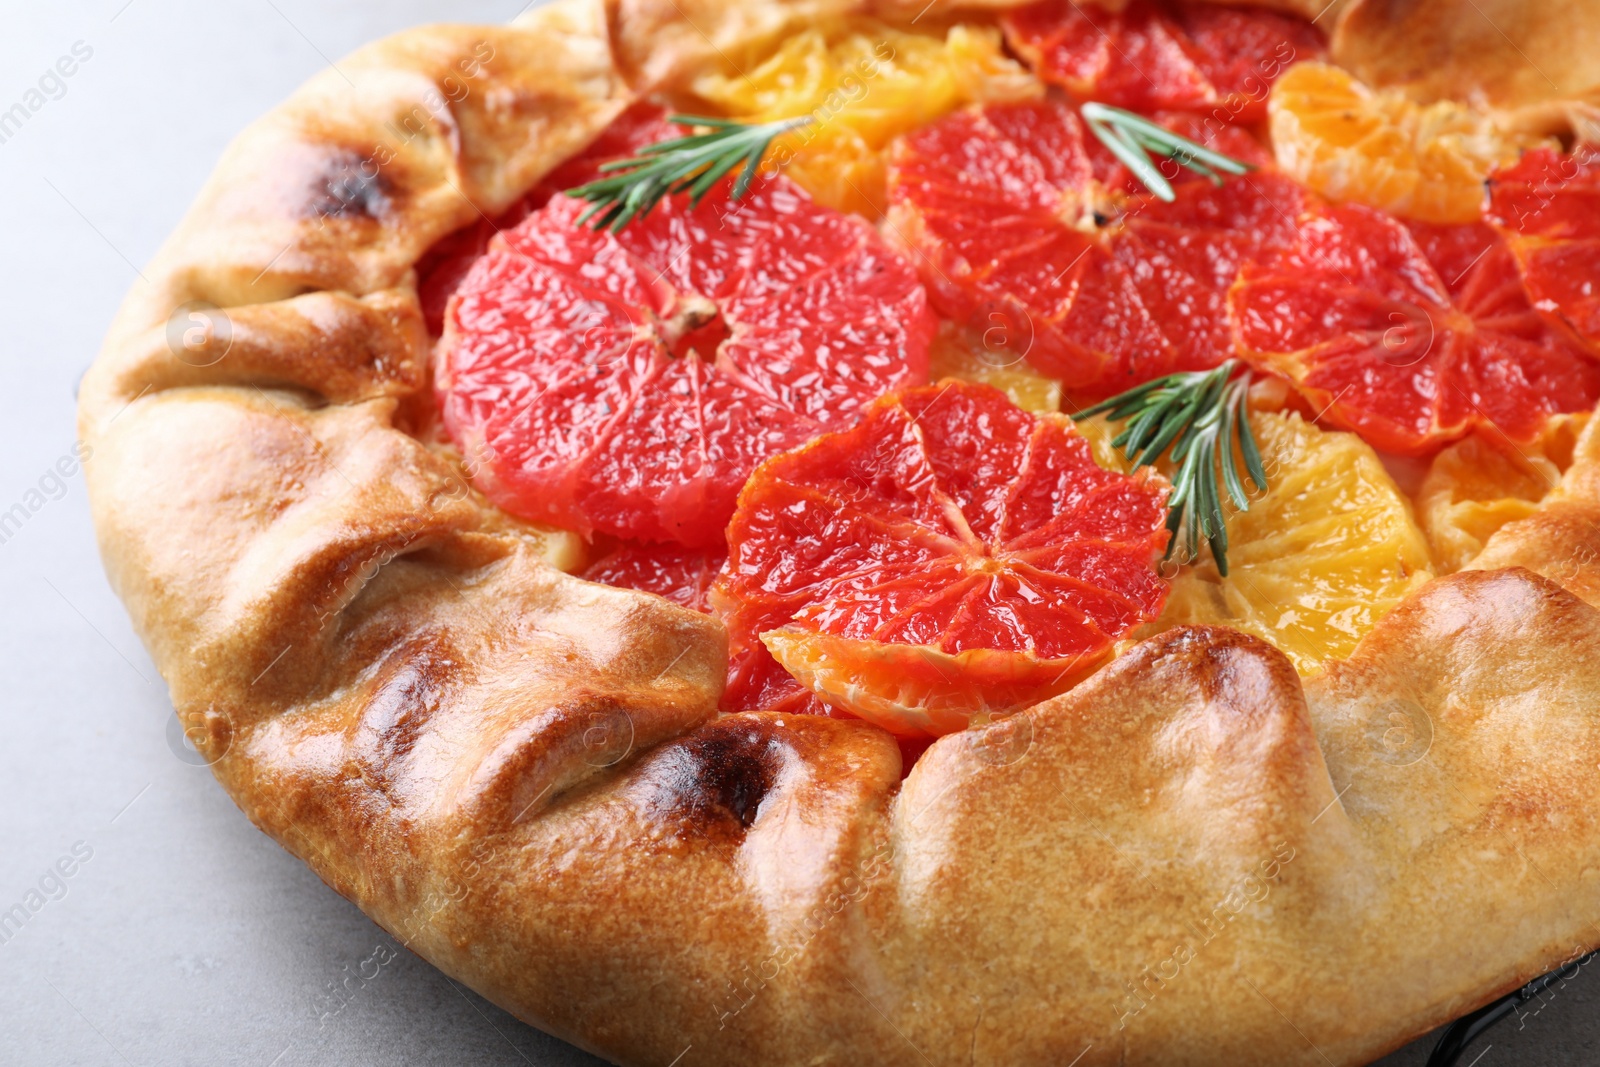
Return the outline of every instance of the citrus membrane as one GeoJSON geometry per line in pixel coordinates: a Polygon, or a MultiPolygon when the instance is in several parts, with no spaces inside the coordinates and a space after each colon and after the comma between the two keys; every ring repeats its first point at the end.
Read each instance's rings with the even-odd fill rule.
{"type": "Polygon", "coordinates": [[[1519,151],[1548,139],[1502,130],[1488,114],[1452,100],[1420,105],[1398,90],[1372,90],[1338,66],[1316,62],[1293,65],[1273,88],[1269,107],[1272,141],[1281,170],[1332,200],[1360,203],[1414,219],[1438,223],[1466,223],[1478,220],[1485,203],[1484,180],[1495,165],[1516,159],[1519,151]]]}
{"type": "Polygon", "coordinates": [[[769,161],[824,205],[877,219],[885,209],[883,149],[896,137],[968,103],[1040,97],[1044,86],[1003,51],[998,29],[955,24],[942,37],[896,29],[870,20],[850,20],[827,29],[812,27],[788,37],[767,60],[740,76],[706,75],[694,82],[694,91],[727,116],[746,122],[767,122],[810,114],[813,123],[779,140],[769,161]]]}
{"type": "Polygon", "coordinates": [[[1525,284],[1537,308],[1575,330],[1593,348],[1600,345],[1600,148],[1585,145],[1566,155],[1544,147],[1527,153],[1517,163],[1493,175],[1488,219],[1505,233],[1522,268],[1525,284]]]}
{"type": "Polygon", "coordinates": [[[1431,555],[1406,501],[1372,448],[1352,433],[1322,430],[1295,414],[1255,412],[1250,419],[1268,477],[1268,489],[1254,495],[1246,512],[1227,503],[1229,575],[1222,577],[1208,556],[1176,572],[1164,612],[1141,636],[1179,625],[1224,625],[1262,638],[1281,650],[1302,674],[1317,670],[1328,660],[1347,657],[1364,634],[1408,593],[1433,576],[1431,555]]]}
{"type": "Polygon", "coordinates": [[[729,533],[730,558],[711,595],[738,656],[757,638],[792,680],[786,684],[772,668],[731,679],[724,705],[742,711],[807,690],[829,706],[854,713],[902,736],[935,735],[966,727],[976,717],[1005,714],[1064,690],[1107,659],[1118,636],[1159,613],[1167,588],[1153,568],[1166,545],[1166,481],[1150,470],[1130,476],[1101,468],[1068,418],[1024,412],[991,387],[953,380],[883,396],[848,430],[827,434],[761,465],[745,487],[729,533]]]}
{"type": "Polygon", "coordinates": [[[820,207],[782,176],[759,179],[743,200],[732,201],[725,181],[693,209],[682,196],[671,197],[615,235],[577,224],[585,204],[561,194],[489,243],[450,303],[437,364],[437,388],[445,426],[468,460],[479,488],[507,512],[580,532],[704,547],[719,546],[739,488],[758,462],[827,430],[849,426],[863,404],[892,388],[925,380],[932,321],[916,273],[861,220],[820,207]]]}
{"type": "MultiPolygon", "coordinates": [[[[1212,368],[1234,353],[1225,297],[1241,263],[1289,243],[1303,200],[1298,186],[1272,171],[1259,171],[1215,185],[1170,163],[1177,199],[1170,205],[1145,192],[1097,140],[1088,138],[1076,111],[1061,101],[969,107],[897,141],[890,170],[890,236],[911,250],[936,308],[945,318],[1025,357],[1034,368],[1079,396],[1106,396],[1173,371],[1212,368]]],[[[1265,158],[1243,132],[1229,126],[1211,146],[1247,161],[1265,158]]],[[[1179,116],[1167,122],[1186,136],[1196,120],[1179,116]]]]}
{"type": "Polygon", "coordinates": [[[1321,34],[1312,24],[1288,15],[1254,8],[1233,8],[1204,3],[1163,3],[1134,0],[1118,13],[1070,0],[1043,0],[1003,15],[1007,43],[1046,81],[1061,86],[1080,99],[1100,101],[1138,111],[1181,110],[1201,113],[1215,123],[1253,123],[1263,116],[1271,84],[1292,62],[1321,56],[1326,48],[1321,34]]]}
{"type": "Polygon", "coordinates": [[[1318,410],[1321,419],[1355,431],[1380,451],[1424,456],[1478,428],[1517,441],[1534,440],[1552,414],[1591,409],[1600,397],[1600,368],[1576,339],[1545,321],[1529,302],[1506,242],[1484,223],[1450,226],[1403,222],[1368,207],[1342,205],[1311,211],[1299,221],[1297,244],[1273,260],[1246,263],[1231,296],[1241,347],[1253,360],[1291,379],[1318,410]]]}

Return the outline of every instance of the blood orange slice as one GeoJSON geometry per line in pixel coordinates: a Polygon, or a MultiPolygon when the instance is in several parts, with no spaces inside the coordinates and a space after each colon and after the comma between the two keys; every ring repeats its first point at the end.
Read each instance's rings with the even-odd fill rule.
{"type": "Polygon", "coordinates": [[[1525,284],[1537,307],[1561,318],[1592,345],[1600,346],[1600,148],[1585,146],[1567,156],[1546,148],[1527,152],[1517,164],[1491,177],[1489,219],[1506,232],[1524,273],[1525,284]]]}
{"type": "MultiPolygon", "coordinates": [[[[1024,412],[992,387],[949,380],[875,401],[855,428],[826,435],[760,466],[744,489],[730,532],[730,560],[712,593],[737,649],[757,635],[788,673],[828,705],[860,715],[901,736],[936,735],[964,728],[973,717],[1007,713],[1064,690],[1108,657],[1116,637],[1159,613],[1167,590],[1153,568],[1167,541],[1165,481],[1148,468],[1132,477],[1100,468],[1068,418],[1024,412]]],[[[798,685],[774,685],[775,672],[735,679],[730,702],[747,707],[794,697],[798,685]]]]}
{"type": "Polygon", "coordinates": [[[1274,12],[1216,6],[1212,4],[1157,3],[1135,0],[1117,13],[1071,0],[1043,0],[1006,15],[1002,20],[1008,43],[1045,81],[1065,87],[1073,95],[1142,111],[1169,109],[1202,112],[1220,122],[1253,122],[1262,118],[1272,82],[1292,61],[1320,57],[1326,48],[1321,34],[1309,22],[1274,12]]]}
{"type": "Polygon", "coordinates": [[[760,181],[742,201],[731,201],[725,184],[693,210],[679,197],[665,202],[615,236],[577,225],[583,203],[562,195],[492,241],[450,305],[440,349],[437,383],[445,425],[475,471],[475,481],[495,502],[514,514],[590,534],[700,546],[719,546],[740,485],[759,461],[824,431],[850,425],[862,404],[890,389],[925,379],[932,320],[915,273],[865,222],[816,205],[784,178],[760,181]]]}
{"type": "Polygon", "coordinates": [[[657,105],[640,102],[621,113],[584,152],[557,167],[542,181],[494,219],[483,218],[437,241],[417,263],[418,297],[430,332],[436,337],[441,331],[449,298],[455,293],[475,261],[486,252],[494,234],[517,225],[561,191],[581,185],[598,177],[602,163],[635,155],[639,148],[678,133],[677,127],[665,122],[666,111],[657,105]]]}
{"type": "MultiPolygon", "coordinates": [[[[1022,353],[1037,370],[1082,395],[1108,395],[1172,371],[1213,367],[1234,353],[1225,297],[1241,262],[1290,243],[1303,196],[1295,184],[1271,171],[1255,172],[1217,186],[1172,166],[1178,199],[1169,205],[1141,191],[1097,140],[1086,144],[1084,126],[1074,110],[1058,100],[1038,103],[984,106],[956,113],[899,141],[890,175],[891,231],[913,250],[935,306],[945,317],[1022,353]]],[[[1247,161],[1265,162],[1265,154],[1242,132],[1228,127],[1212,146],[1247,161]]],[[[1199,124],[1190,118],[1169,124],[1186,135],[1199,124]]]]}
{"type": "Polygon", "coordinates": [[[1257,360],[1292,379],[1329,422],[1355,431],[1380,451],[1421,456],[1482,426],[1518,441],[1532,440],[1552,414],[1593,407],[1600,395],[1600,368],[1576,341],[1541,318],[1529,302],[1506,244],[1487,225],[1406,224],[1373,209],[1350,205],[1321,210],[1302,221],[1298,246],[1273,263],[1246,265],[1232,296],[1241,346],[1257,360]]]}
{"type": "Polygon", "coordinates": [[[709,591],[726,557],[721,550],[699,550],[671,544],[625,544],[595,561],[580,576],[586,579],[613,586],[653,593],[695,610],[709,612],[709,591]]]}

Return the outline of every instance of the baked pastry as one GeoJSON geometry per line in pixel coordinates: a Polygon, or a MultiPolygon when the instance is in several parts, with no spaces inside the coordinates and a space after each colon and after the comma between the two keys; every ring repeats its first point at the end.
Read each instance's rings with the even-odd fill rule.
{"type": "MultiPolygon", "coordinates": [[[[1233,566],[1267,588],[1264,598],[1189,566],[1171,582],[1167,614],[1058,696],[948,735],[918,754],[860,718],[720,708],[730,646],[750,638],[702,611],[581,578],[588,551],[581,538],[491,505],[494,483],[438,431],[423,263],[536,188],[650,96],[730,93],[726,81],[807,30],[870,14],[919,35],[917,4],[559,1],[495,28],[430,27],[381,42],[340,63],[242,135],[128,301],[80,392],[93,514],[110,577],[167,682],[189,735],[252,820],[405,945],[526,1020],[619,1063],[1362,1063],[1599,943],[1600,427],[1573,409],[1589,383],[1583,364],[1564,361],[1517,432],[1527,469],[1557,477],[1550,492],[1512,490],[1475,427],[1494,417],[1435,407],[1391,409],[1323,376],[1340,367],[1337,330],[1296,349],[1293,361],[1268,308],[1292,275],[1313,280],[1333,259],[1316,259],[1303,235],[1241,255],[1219,308],[1247,319],[1239,350],[1282,373],[1256,387],[1258,426],[1281,463],[1308,456],[1359,497],[1340,531],[1384,549],[1380,592],[1312,606],[1325,647],[1286,640],[1264,607],[1294,594],[1274,559],[1291,558],[1309,586],[1326,576],[1267,534],[1316,519],[1293,472],[1273,466],[1275,484],[1299,486],[1236,518],[1233,566]],[[1330,397],[1323,414],[1412,456],[1384,465],[1351,434],[1318,436],[1295,397],[1330,397]]],[[[1518,305],[1507,332],[1545,352],[1590,343],[1547,249],[1591,255],[1581,233],[1510,227],[1476,251],[1495,269],[1546,279],[1551,308],[1518,305]]],[[[1478,267],[1426,280],[1463,250],[1350,205],[1316,217],[1328,248],[1379,231],[1413,288],[1388,292],[1395,309],[1433,301],[1472,319],[1454,286],[1478,267]]],[[[1378,83],[1411,36],[1388,37],[1410,18],[1442,26],[1457,16],[1444,0],[1413,6],[1356,2],[1339,15],[1332,53],[1378,83]]],[[[1491,103],[1581,113],[1586,85],[1540,94],[1512,54],[1478,56],[1427,90],[1458,94],[1480,75],[1491,103]]],[[[1493,212],[1550,222],[1549,163],[1569,188],[1584,158],[1516,140],[1493,212]]],[[[1071,388],[1114,365],[1060,321],[1053,365],[1071,388]]],[[[905,168],[881,176],[890,216],[938,230],[905,168]]],[[[1445,348],[1399,351],[1502,368],[1466,339],[1493,331],[1451,318],[1445,348]]],[[[939,11],[936,37],[972,46],[969,24],[989,27],[1002,4],[939,11]]],[[[1211,360],[1214,335],[1165,336],[1161,370],[1211,360]]],[[[1021,399],[1060,388],[1018,366],[979,369],[1021,399]]],[[[1060,98],[990,70],[1007,106],[1045,109],[1060,98]]],[[[1007,15],[1016,52],[1046,54],[1037,11],[1007,15]]],[[[1589,12],[1548,4],[1571,38],[1595,43],[1589,12]]],[[[1280,160],[1318,195],[1316,153],[1280,160]]],[[[552,517],[605,517],[576,493],[552,517]]],[[[1206,71],[1212,107],[1229,104],[1224,71],[1206,71]]]]}

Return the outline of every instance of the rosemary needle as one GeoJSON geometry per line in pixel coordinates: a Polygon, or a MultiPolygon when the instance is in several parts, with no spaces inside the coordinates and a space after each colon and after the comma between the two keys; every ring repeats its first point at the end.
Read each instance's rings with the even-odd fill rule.
{"type": "Polygon", "coordinates": [[[1172,535],[1166,554],[1170,558],[1182,535],[1188,561],[1198,558],[1201,537],[1209,544],[1220,575],[1228,575],[1226,523],[1222,508],[1222,489],[1238,510],[1248,511],[1249,497],[1237,463],[1242,457],[1245,473],[1258,492],[1268,488],[1264,466],[1248,420],[1247,403],[1250,371],[1234,376],[1239,361],[1230,359],[1211,371],[1178,372],[1147,382],[1076,413],[1075,420],[1103,413],[1127,425],[1111,442],[1137,467],[1151,465],[1170,449],[1174,470],[1167,525],[1172,535]],[[1220,468],[1223,486],[1217,485],[1220,468]]]}
{"type": "Polygon", "coordinates": [[[1125,109],[1092,102],[1082,105],[1080,111],[1091,132],[1159,199],[1172,203],[1175,194],[1169,181],[1151,161],[1150,154],[1168,158],[1220,185],[1222,179],[1218,172],[1239,176],[1252,169],[1251,165],[1214,151],[1125,109]]]}
{"type": "Polygon", "coordinates": [[[778,136],[812,122],[810,115],[759,124],[750,124],[703,116],[673,114],[667,120],[679,125],[706,128],[706,132],[670,139],[643,148],[637,156],[601,165],[602,177],[568,191],[568,195],[592,202],[577,221],[615,232],[648,212],[667,195],[689,192],[691,206],[696,206],[718,181],[740,165],[744,166],[730,193],[735,200],[745,196],[767,151],[778,136]]]}

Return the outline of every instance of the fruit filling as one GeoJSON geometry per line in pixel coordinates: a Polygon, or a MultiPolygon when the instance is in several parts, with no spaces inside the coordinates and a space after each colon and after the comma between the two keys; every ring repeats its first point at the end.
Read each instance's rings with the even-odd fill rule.
{"type": "Polygon", "coordinates": [[[1140,111],[1179,110],[1203,113],[1216,122],[1255,122],[1262,116],[1271,84],[1293,62],[1319,57],[1324,51],[1323,37],[1313,25],[1298,18],[1257,8],[1232,8],[1209,3],[1169,3],[1133,0],[1118,13],[1072,0],[1042,0],[1003,16],[1008,43],[1048,82],[1059,85],[1080,99],[1101,101],[1140,111]]]}
{"type": "Polygon", "coordinates": [[[719,545],[740,486],[758,462],[825,431],[850,425],[863,404],[895,387],[925,380],[932,321],[914,272],[864,221],[820,207],[783,177],[772,177],[735,203],[724,185],[692,209],[682,196],[671,198],[616,234],[578,225],[583,203],[560,195],[496,238],[471,268],[449,306],[436,370],[444,422],[490,498],[512,514],[591,534],[701,546],[719,545]]]}
{"type": "MultiPolygon", "coordinates": [[[[896,147],[889,177],[891,235],[912,249],[935,307],[945,318],[1002,342],[1080,396],[1106,396],[1176,370],[1213,368],[1234,353],[1225,297],[1241,263],[1288,243],[1303,200],[1299,186],[1268,170],[1216,185],[1189,174],[1175,179],[1176,201],[1169,204],[1137,188],[1116,159],[1087,133],[1073,106],[1054,101],[969,108],[907,136],[896,147]]],[[[1217,141],[1230,155],[1265,162],[1263,153],[1241,131],[1229,130],[1217,141]]]]}
{"type": "MultiPolygon", "coordinates": [[[[708,73],[689,86],[694,106],[750,124],[809,117],[775,132],[747,197],[719,178],[697,206],[681,190],[608,232],[580,222],[587,205],[561,193],[610,173],[601,166],[690,132],[641,102],[500,217],[441,240],[417,268],[423,310],[436,334],[439,411],[481,489],[511,514],[577,531],[595,545],[584,578],[660,595],[725,622],[731,647],[724,711],[777,710],[864,717],[898,736],[909,760],[934,737],[1064,692],[1129,642],[1177,625],[1226,625],[1275,643],[1303,674],[1350,654],[1373,623],[1420,584],[1466,565],[1500,526],[1530,513],[1570,459],[1572,440],[1600,394],[1600,153],[1505,131],[1467,104],[1414,105],[1321,62],[1322,35],[1303,20],[1256,9],[1134,0],[1119,12],[1043,0],[984,24],[917,30],[852,19],[791,35],[737,76],[708,73]],[[1233,359],[1251,366],[1247,424],[1265,467],[1244,508],[1210,488],[1199,499],[1225,518],[1227,537],[1196,557],[1167,558],[1172,490],[1201,484],[1168,453],[1135,471],[1116,435],[1130,423],[1058,415],[1179,371],[1206,371],[1233,359]],[[1107,108],[1084,120],[1088,101],[1143,111],[1156,125],[1123,146],[1152,157],[1167,185],[1107,141],[1107,108]],[[1217,174],[1174,149],[1163,129],[1246,165],[1217,174]]],[[[1183,419],[1217,407],[1221,392],[1197,395],[1183,419]]],[[[719,145],[715,118],[697,144],[719,145]]]]}
{"type": "Polygon", "coordinates": [[[1408,225],[1370,208],[1347,205],[1318,210],[1301,219],[1296,246],[1276,259],[1246,264],[1232,295],[1239,345],[1255,360],[1292,380],[1327,422],[1354,430],[1377,449],[1402,455],[1424,455],[1477,429],[1531,441],[1553,414],[1593,408],[1600,395],[1600,362],[1577,340],[1545,320],[1530,303],[1507,245],[1488,225],[1408,225]]]}
{"type": "Polygon", "coordinates": [[[940,734],[965,727],[973,718],[1013,711],[1064,690],[1109,656],[1116,638],[1160,612],[1167,588],[1153,569],[1166,544],[1166,480],[1147,469],[1130,476],[1101,468],[1069,419],[1025,413],[991,387],[948,381],[883,397],[849,430],[826,435],[761,465],[743,491],[729,534],[730,557],[711,598],[728,627],[737,668],[724,704],[732,710],[768,706],[787,689],[802,686],[828,705],[860,715],[898,735],[940,734]]]}

